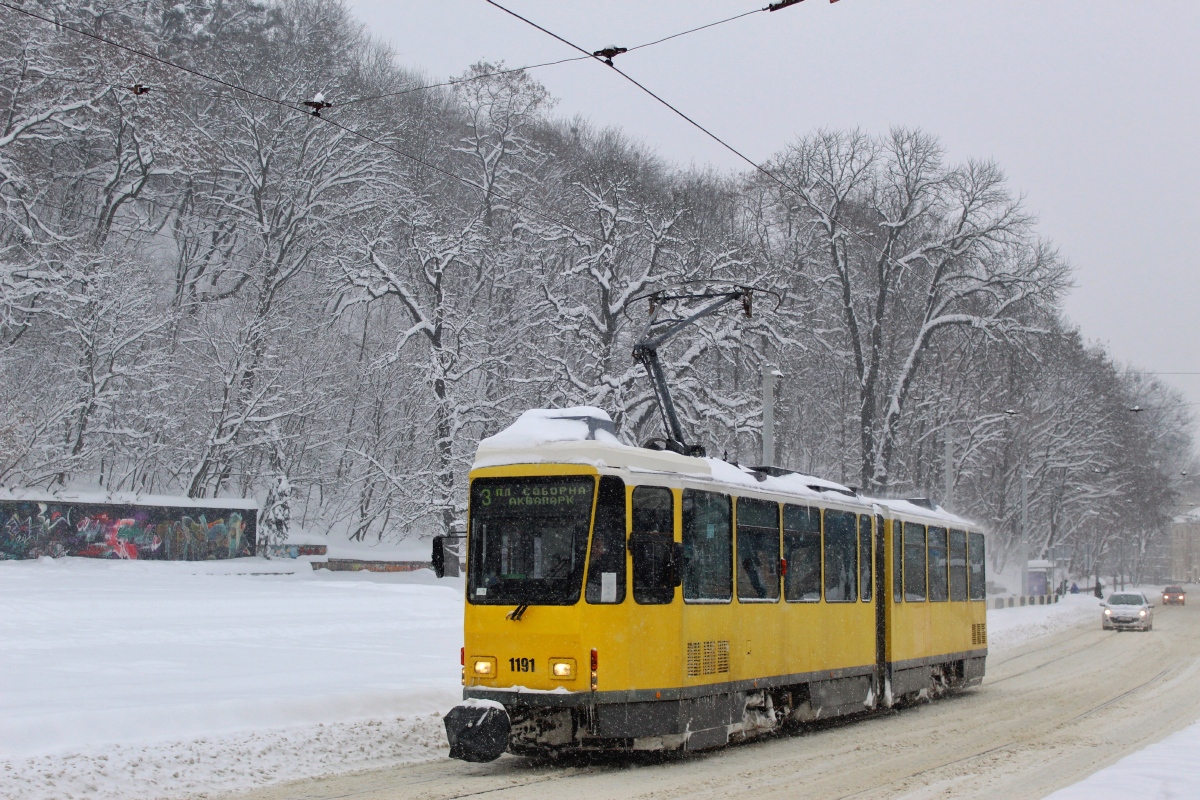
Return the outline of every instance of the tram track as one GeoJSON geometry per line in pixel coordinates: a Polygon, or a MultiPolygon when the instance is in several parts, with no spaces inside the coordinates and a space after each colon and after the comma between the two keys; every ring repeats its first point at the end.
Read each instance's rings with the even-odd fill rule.
{"type": "Polygon", "coordinates": [[[612,758],[590,763],[538,763],[506,756],[493,764],[471,765],[450,761],[429,762],[268,788],[237,796],[243,800],[462,800],[479,797],[513,800],[545,800],[551,793],[587,796],[589,800],[752,797],[756,800],[796,797],[800,785],[805,797],[826,800],[882,800],[886,798],[1040,798],[1151,742],[1200,718],[1200,612],[1185,608],[1162,610],[1150,634],[1111,633],[1083,625],[998,654],[982,687],[926,704],[846,722],[839,721],[702,755],[657,760],[612,758]]]}
{"type": "MultiPolygon", "coordinates": [[[[1123,700],[1157,682],[1171,672],[1184,670],[1185,665],[1177,663],[1161,671],[1150,679],[1107,700],[1058,725],[1059,729],[1077,722],[1103,710],[1123,700]]],[[[1022,745],[1021,741],[1010,741],[1003,744],[994,746],[982,751],[918,771],[905,776],[904,780],[911,780],[945,768],[968,762],[998,752],[1022,745]]],[[[835,798],[835,800],[851,800],[886,787],[892,783],[890,781],[835,798]]],[[[1008,677],[1015,678],[1036,670],[1034,669],[1008,677]]],[[[1042,665],[1045,666],[1061,659],[1055,659],[1042,665]]]]}

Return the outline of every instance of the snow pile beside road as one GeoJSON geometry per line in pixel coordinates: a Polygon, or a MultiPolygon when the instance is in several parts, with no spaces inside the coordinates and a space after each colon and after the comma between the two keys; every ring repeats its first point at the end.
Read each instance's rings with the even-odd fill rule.
{"type": "Polygon", "coordinates": [[[323,724],[145,744],[72,749],[62,753],[0,761],[0,797],[45,800],[151,800],[237,791],[296,779],[389,766],[446,757],[448,749],[440,713],[361,722],[323,724]]]}
{"type": "Polygon", "coordinates": [[[461,698],[458,657],[462,639],[462,584],[457,581],[436,582],[430,572],[380,574],[313,572],[306,562],[249,559],[217,562],[153,562],[44,559],[34,562],[0,562],[0,654],[0,797],[42,798],[91,797],[153,798],[201,788],[233,788],[377,765],[445,756],[440,718],[432,717],[461,698]]]}
{"type": "Polygon", "coordinates": [[[988,609],[987,615],[988,652],[993,653],[1014,647],[1033,639],[1059,632],[1090,621],[1099,626],[1101,610],[1099,606],[1100,601],[1091,595],[1077,594],[1067,594],[1058,603],[1042,606],[1030,606],[1000,609],[988,609]]]}
{"type": "Polygon", "coordinates": [[[1045,800],[1127,800],[1132,797],[1141,800],[1172,800],[1176,798],[1196,797],[1200,792],[1200,723],[1197,723],[1122,759],[1078,783],[1053,793],[1045,800]]]}

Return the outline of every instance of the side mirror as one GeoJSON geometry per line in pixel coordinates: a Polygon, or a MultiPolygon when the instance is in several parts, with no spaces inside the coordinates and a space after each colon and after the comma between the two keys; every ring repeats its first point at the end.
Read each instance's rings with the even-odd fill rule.
{"type": "Polygon", "coordinates": [[[1099,603],[1100,607],[1108,607],[1108,605],[1106,602],[1102,601],[1099,603]]]}
{"type": "Polygon", "coordinates": [[[442,579],[445,575],[445,545],[443,536],[434,536],[432,543],[432,549],[431,560],[433,569],[436,577],[442,579]]]}

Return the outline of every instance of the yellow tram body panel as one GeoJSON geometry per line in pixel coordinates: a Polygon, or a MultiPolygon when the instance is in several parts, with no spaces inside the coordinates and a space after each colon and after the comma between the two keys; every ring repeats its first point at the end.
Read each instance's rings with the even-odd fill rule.
{"type": "MultiPolygon", "coordinates": [[[[597,690],[654,690],[753,680],[764,677],[831,672],[875,664],[875,602],[883,602],[887,609],[887,662],[906,662],[982,648],[977,626],[985,623],[985,607],[981,602],[892,602],[894,575],[886,558],[885,597],[853,602],[741,602],[736,596],[728,603],[687,603],[678,590],[669,605],[640,605],[627,590],[624,603],[595,605],[580,601],[569,606],[534,606],[517,622],[507,618],[512,606],[465,605],[466,684],[494,688],[519,688],[536,691],[590,691],[590,658],[593,647],[598,650],[597,690]],[[706,645],[719,662],[716,670],[687,668],[689,643],[703,660],[706,645]],[[569,678],[552,676],[545,667],[553,659],[570,659],[577,665],[569,678]],[[496,673],[476,676],[470,668],[477,658],[496,658],[496,673]],[[523,662],[509,659],[533,659],[533,669],[523,672],[523,662]]],[[[476,469],[470,478],[574,475],[599,477],[599,469],[571,464],[520,464],[476,469]]],[[[681,541],[682,489],[674,488],[674,541],[681,541]]],[[[884,553],[891,553],[893,545],[892,519],[884,519],[884,553]]],[[[734,535],[734,562],[739,559],[734,535]]],[[[626,485],[627,499],[635,486],[626,485]]]]}

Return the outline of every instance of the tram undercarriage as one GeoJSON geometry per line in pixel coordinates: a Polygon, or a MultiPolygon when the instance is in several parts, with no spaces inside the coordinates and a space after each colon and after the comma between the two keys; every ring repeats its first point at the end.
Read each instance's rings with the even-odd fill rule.
{"type": "Polygon", "coordinates": [[[891,670],[881,692],[876,672],[760,688],[738,687],[691,697],[629,699],[626,692],[564,694],[511,692],[470,688],[466,693],[470,699],[447,715],[446,725],[454,756],[471,761],[491,761],[505,751],[518,755],[544,757],[576,752],[697,751],[720,747],[814,722],[866,713],[882,708],[907,705],[978,684],[982,680],[984,656],[891,670]]]}

